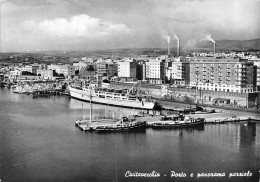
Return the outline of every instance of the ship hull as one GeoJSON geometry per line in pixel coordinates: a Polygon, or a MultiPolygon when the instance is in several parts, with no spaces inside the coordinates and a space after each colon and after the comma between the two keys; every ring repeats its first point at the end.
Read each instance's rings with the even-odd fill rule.
{"type": "MultiPolygon", "coordinates": [[[[127,100],[112,98],[103,98],[95,96],[92,96],[91,98],[91,102],[96,103],[108,105],[122,107],[134,108],[141,109],[152,110],[154,107],[154,102],[139,101],[133,100],[127,100]]],[[[69,87],[71,97],[82,101],[90,102],[90,94],[82,90],[75,88],[69,87]]]]}
{"type": "Polygon", "coordinates": [[[113,127],[109,126],[103,127],[98,127],[93,130],[96,132],[123,132],[138,131],[142,131],[146,129],[146,122],[140,122],[140,123],[132,125],[122,126],[117,126],[113,127]]]}
{"type": "Polygon", "coordinates": [[[186,128],[190,128],[203,127],[204,125],[204,121],[196,121],[198,122],[188,123],[178,123],[174,124],[170,123],[157,123],[152,125],[152,128],[155,129],[175,129],[186,128]]]}

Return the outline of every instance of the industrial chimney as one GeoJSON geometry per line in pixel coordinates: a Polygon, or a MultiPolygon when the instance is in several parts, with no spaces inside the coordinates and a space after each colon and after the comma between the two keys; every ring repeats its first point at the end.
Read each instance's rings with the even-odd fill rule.
{"type": "Polygon", "coordinates": [[[213,49],[214,55],[216,50],[215,49],[215,43],[216,43],[214,39],[212,39],[210,34],[207,34],[205,38],[202,40],[207,40],[211,42],[212,42],[214,47],[213,46],[214,50],[213,49]]]}
{"type": "Polygon", "coordinates": [[[216,45],[215,44],[217,43],[213,42],[214,46],[214,56],[216,52],[216,45]]]}
{"type": "Polygon", "coordinates": [[[180,55],[180,41],[177,35],[175,34],[174,33],[174,37],[177,41],[177,57],[181,56],[180,55]]]}
{"type": "Polygon", "coordinates": [[[170,58],[170,45],[171,37],[168,35],[164,35],[163,38],[167,41],[168,47],[168,55],[170,58]]]}
{"type": "Polygon", "coordinates": [[[168,57],[170,57],[170,42],[168,42],[168,57]]]}
{"type": "Polygon", "coordinates": [[[178,38],[177,43],[177,55],[179,58],[180,54],[180,40],[178,38]]]}

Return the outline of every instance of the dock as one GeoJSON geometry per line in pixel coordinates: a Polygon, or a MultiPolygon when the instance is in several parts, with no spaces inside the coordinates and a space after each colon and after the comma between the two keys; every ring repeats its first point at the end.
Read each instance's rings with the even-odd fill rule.
{"type": "Polygon", "coordinates": [[[63,89],[57,89],[53,90],[49,89],[50,90],[34,90],[32,91],[32,95],[33,97],[44,96],[59,95],[63,95],[64,91],[63,89]]]}
{"type": "Polygon", "coordinates": [[[77,126],[80,130],[85,131],[94,131],[96,127],[101,126],[110,126],[114,125],[120,121],[116,119],[101,119],[97,121],[95,120],[90,123],[90,121],[88,120],[78,120],[75,122],[75,126],[77,126]]]}
{"type": "MultiPolygon", "coordinates": [[[[253,123],[260,122],[260,118],[252,117],[236,117],[232,116],[230,117],[215,117],[209,118],[205,117],[205,124],[224,124],[233,123],[246,122],[253,123]]],[[[112,126],[116,124],[116,123],[120,121],[117,119],[101,119],[101,120],[89,122],[89,120],[77,120],[75,123],[75,124],[80,130],[85,131],[94,131],[96,127],[101,126],[112,126]]],[[[158,115],[154,116],[142,116],[136,117],[136,120],[139,121],[146,121],[147,123],[147,127],[149,127],[153,125],[155,123],[157,123],[161,121],[161,115],[158,115]]],[[[200,118],[198,117],[193,117],[196,118],[200,118]]],[[[191,116],[195,116],[197,115],[193,115],[191,116]]],[[[164,121],[163,121],[161,122],[166,122],[164,121]]]]}

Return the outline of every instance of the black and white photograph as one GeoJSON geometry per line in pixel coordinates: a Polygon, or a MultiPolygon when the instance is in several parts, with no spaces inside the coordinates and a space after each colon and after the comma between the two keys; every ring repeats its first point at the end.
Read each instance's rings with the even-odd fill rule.
{"type": "Polygon", "coordinates": [[[167,182],[260,182],[260,0],[0,0],[0,182],[167,182]]]}

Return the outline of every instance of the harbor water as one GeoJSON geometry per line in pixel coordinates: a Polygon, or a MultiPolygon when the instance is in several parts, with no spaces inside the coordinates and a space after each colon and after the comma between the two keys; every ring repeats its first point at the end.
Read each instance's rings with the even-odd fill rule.
{"type": "MultiPolygon", "coordinates": [[[[203,128],[191,129],[159,130],[147,129],[141,132],[117,133],[107,133],[83,132],[74,126],[76,119],[89,119],[89,103],[79,101],[66,96],[57,96],[33,98],[29,95],[14,94],[10,89],[0,87],[0,181],[91,181],[181,181],[260,181],[260,122],[252,123],[245,122],[229,124],[206,124],[203,128]]],[[[132,115],[141,110],[130,109],[93,104],[93,118],[119,118],[123,116],[132,115]]],[[[256,117],[260,117],[258,113],[237,112],[241,115],[250,115],[256,117]]]]}

